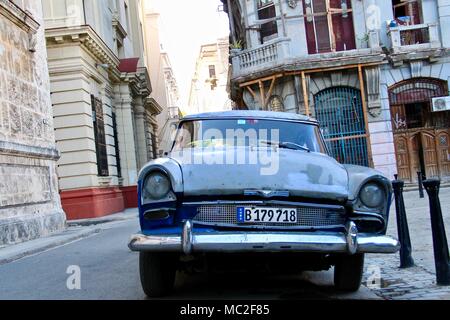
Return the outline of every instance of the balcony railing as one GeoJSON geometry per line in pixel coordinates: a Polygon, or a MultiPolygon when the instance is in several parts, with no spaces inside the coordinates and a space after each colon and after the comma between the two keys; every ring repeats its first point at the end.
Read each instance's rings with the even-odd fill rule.
{"type": "Polygon", "coordinates": [[[290,50],[289,46],[290,40],[289,38],[279,38],[271,42],[260,46],[256,48],[240,51],[237,53],[232,53],[233,77],[237,77],[249,74],[250,73],[259,71],[268,67],[283,63],[285,59],[289,58],[290,50]]]}
{"type": "Polygon", "coordinates": [[[389,30],[393,53],[399,53],[412,50],[423,49],[428,49],[437,48],[441,47],[441,43],[439,38],[438,29],[438,25],[435,23],[431,24],[423,24],[404,26],[391,27],[389,30]]]}

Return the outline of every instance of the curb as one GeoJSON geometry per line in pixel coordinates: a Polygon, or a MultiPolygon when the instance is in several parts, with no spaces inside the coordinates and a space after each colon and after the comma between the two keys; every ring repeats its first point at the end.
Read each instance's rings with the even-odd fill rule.
{"type": "Polygon", "coordinates": [[[70,227],[84,226],[89,226],[108,223],[113,222],[130,220],[131,219],[138,218],[138,213],[137,209],[135,210],[130,210],[130,211],[126,213],[122,213],[114,215],[104,216],[106,217],[93,218],[74,220],[67,221],[67,225],[70,227]]]}
{"type": "MultiPolygon", "coordinates": [[[[6,264],[23,258],[29,256],[44,252],[50,249],[64,245],[74,241],[82,239],[94,234],[102,232],[100,228],[90,228],[92,229],[82,231],[75,234],[59,240],[41,246],[37,245],[36,248],[26,249],[15,254],[11,254],[9,257],[3,258],[0,257],[0,265],[6,264]]],[[[41,238],[35,240],[48,240],[48,238],[41,238]]],[[[21,244],[30,244],[29,242],[25,242],[21,244]]],[[[68,232],[67,228],[64,232],[68,232]]],[[[59,236],[57,233],[55,236],[59,236]]],[[[0,255],[2,250],[0,249],[0,255]]],[[[12,247],[16,245],[12,245],[12,247]]],[[[5,249],[10,247],[6,247],[5,249]]]]}

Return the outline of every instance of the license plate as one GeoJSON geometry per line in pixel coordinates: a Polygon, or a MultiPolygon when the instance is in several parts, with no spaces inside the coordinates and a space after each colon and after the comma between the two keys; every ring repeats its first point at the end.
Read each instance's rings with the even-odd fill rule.
{"type": "Polygon", "coordinates": [[[284,223],[291,224],[297,222],[297,208],[286,208],[264,207],[237,207],[237,219],[238,223],[284,223]]]}

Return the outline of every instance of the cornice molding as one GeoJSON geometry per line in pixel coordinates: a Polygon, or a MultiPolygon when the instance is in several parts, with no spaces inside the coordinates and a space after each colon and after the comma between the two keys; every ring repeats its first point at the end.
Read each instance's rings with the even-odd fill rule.
{"type": "Polygon", "coordinates": [[[58,46],[73,43],[78,43],[103,64],[108,64],[109,68],[106,69],[114,82],[120,81],[120,72],[117,70],[120,62],[118,57],[115,54],[89,25],[82,25],[84,26],[67,27],[46,29],[45,34],[48,48],[50,46],[58,46]]]}
{"type": "Polygon", "coordinates": [[[151,97],[147,97],[144,101],[144,108],[149,111],[153,116],[158,115],[163,111],[163,107],[161,107],[155,99],[151,97]]]}
{"type": "Polygon", "coordinates": [[[27,32],[36,33],[40,26],[40,24],[26,11],[25,11],[15,4],[9,0],[0,0],[0,9],[1,7],[0,13],[20,28],[27,32]]]}

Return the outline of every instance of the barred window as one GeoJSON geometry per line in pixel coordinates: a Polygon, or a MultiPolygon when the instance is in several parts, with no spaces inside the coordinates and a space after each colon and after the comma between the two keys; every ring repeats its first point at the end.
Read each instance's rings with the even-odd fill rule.
{"type": "Polygon", "coordinates": [[[107,157],[107,152],[105,134],[105,129],[103,115],[103,109],[101,100],[91,95],[91,102],[93,117],[94,132],[96,149],[97,158],[98,176],[109,176],[108,164],[107,157]]]}

